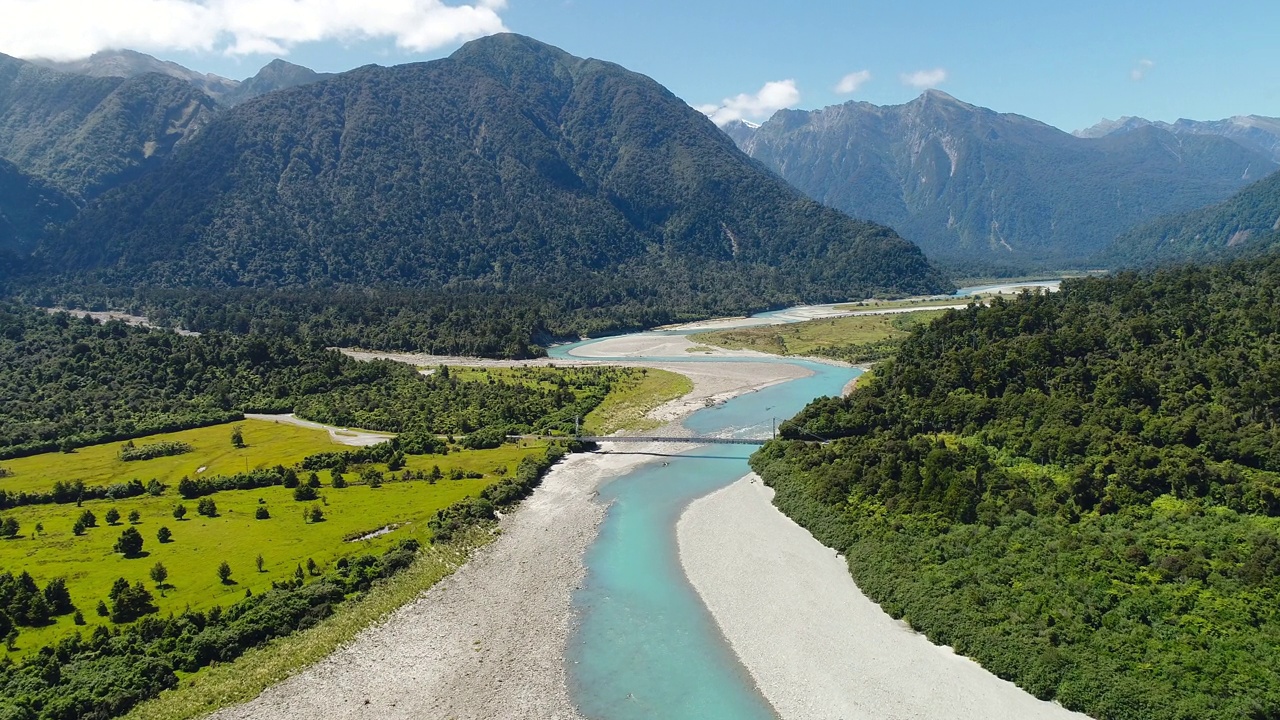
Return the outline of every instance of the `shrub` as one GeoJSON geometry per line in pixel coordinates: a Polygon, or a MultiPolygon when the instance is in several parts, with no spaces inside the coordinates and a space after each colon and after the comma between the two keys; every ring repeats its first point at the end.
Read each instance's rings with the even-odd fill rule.
{"type": "Polygon", "coordinates": [[[12,517],[6,517],[0,524],[0,538],[10,539],[15,538],[19,534],[20,526],[16,519],[12,517]]]}
{"type": "Polygon", "coordinates": [[[218,515],[217,507],[215,502],[212,498],[204,497],[198,501],[197,508],[197,513],[204,516],[212,518],[218,515]]]}
{"type": "Polygon", "coordinates": [[[255,511],[255,519],[259,520],[263,520],[270,519],[270,514],[269,509],[265,506],[258,506],[255,511]]]}
{"type": "Polygon", "coordinates": [[[132,524],[137,524],[140,520],[141,516],[139,510],[133,509],[135,510],[131,510],[128,516],[128,521],[132,524]]]}
{"type": "Polygon", "coordinates": [[[318,497],[318,492],[315,488],[308,485],[300,485],[294,488],[293,496],[296,501],[315,501],[318,497]]]}
{"type": "Polygon", "coordinates": [[[141,553],[143,546],[143,537],[136,528],[130,527],[123,531],[115,544],[114,551],[120,553],[126,557],[135,557],[141,553]]]}
{"type": "Polygon", "coordinates": [[[177,520],[181,521],[186,516],[187,512],[186,506],[180,503],[174,506],[173,513],[173,517],[177,520]]]}
{"type": "Polygon", "coordinates": [[[224,584],[231,584],[231,579],[232,571],[229,565],[226,561],[222,561],[217,569],[217,575],[220,581],[224,584]]]}
{"type": "Polygon", "coordinates": [[[157,536],[158,541],[162,544],[170,542],[172,538],[171,531],[165,526],[163,526],[158,529],[157,536]]]}
{"type": "Polygon", "coordinates": [[[193,450],[192,446],[184,442],[168,441],[144,445],[135,447],[131,440],[120,448],[119,457],[125,461],[136,461],[147,460],[162,457],[179,455],[188,453],[193,450]]]}
{"type": "Polygon", "coordinates": [[[319,505],[313,505],[308,512],[308,518],[311,523],[318,523],[324,521],[324,515],[323,511],[319,505]]]}
{"type": "Polygon", "coordinates": [[[120,514],[118,510],[113,507],[107,511],[104,517],[109,526],[114,526],[119,522],[120,514]]]}

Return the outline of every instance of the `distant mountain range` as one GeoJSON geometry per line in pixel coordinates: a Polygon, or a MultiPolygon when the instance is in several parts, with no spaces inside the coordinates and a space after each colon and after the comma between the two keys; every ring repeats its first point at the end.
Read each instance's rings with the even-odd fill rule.
{"type": "Polygon", "coordinates": [[[1155,127],[1177,135],[1210,135],[1228,138],[1248,148],[1266,154],[1274,161],[1280,162],[1280,119],[1253,115],[1248,115],[1213,121],[1197,121],[1180,119],[1173,123],[1148,120],[1136,117],[1123,117],[1118,120],[1104,120],[1089,128],[1074,132],[1076,136],[1086,138],[1098,138],[1148,127],[1155,127]]]}
{"type": "Polygon", "coordinates": [[[723,129],[742,149],[813,198],[858,217],[890,225],[923,248],[930,257],[964,271],[1015,272],[1082,266],[1123,232],[1139,224],[1220,201],[1280,167],[1270,152],[1238,142],[1236,138],[1205,132],[1175,132],[1150,124],[1092,138],[1077,137],[1024,116],[999,113],[966,103],[933,89],[908,104],[883,107],[857,101],[813,111],[781,110],[757,129],[738,122],[723,129]]]}
{"type": "Polygon", "coordinates": [[[220,111],[166,161],[88,205],[64,231],[48,239],[37,254],[48,271],[120,286],[151,285],[182,288],[352,285],[433,289],[464,281],[506,292],[533,289],[557,294],[578,286],[621,299],[652,296],[668,306],[748,308],[773,301],[836,300],[876,294],[934,292],[949,286],[917,249],[887,228],[851,218],[814,202],[741,153],[715,126],[656,82],[607,62],[582,59],[520,35],[498,35],[469,43],[445,60],[389,67],[368,66],[220,111]]]}
{"type": "Polygon", "coordinates": [[[1223,260],[1242,255],[1270,251],[1280,246],[1280,172],[1246,188],[1222,203],[1182,214],[1159,219],[1126,232],[1099,259],[1107,265],[1116,267],[1147,266],[1180,262],[1202,262],[1223,260]]]}

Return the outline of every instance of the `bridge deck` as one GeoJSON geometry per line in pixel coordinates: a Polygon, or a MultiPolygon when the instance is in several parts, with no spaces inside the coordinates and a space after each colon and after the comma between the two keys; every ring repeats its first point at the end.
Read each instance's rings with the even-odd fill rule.
{"type": "MultiPolygon", "coordinates": [[[[580,436],[576,439],[586,442],[615,442],[632,443],[649,442],[702,444],[764,445],[769,439],[747,438],[736,438],[697,436],[686,436],[682,437],[666,436],[580,436]]],[[[509,438],[524,440],[560,440],[575,439],[562,436],[520,435],[509,438]]]]}

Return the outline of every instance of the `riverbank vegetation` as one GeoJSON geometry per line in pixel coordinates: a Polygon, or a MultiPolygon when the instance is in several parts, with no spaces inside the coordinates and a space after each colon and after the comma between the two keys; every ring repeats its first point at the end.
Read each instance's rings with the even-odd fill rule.
{"type": "Polygon", "coordinates": [[[779,429],[785,440],[768,444],[752,460],[784,511],[846,556],[858,585],[890,613],[1035,694],[1099,718],[1260,718],[1280,715],[1280,420],[1280,258],[1210,268],[1188,268],[1065,282],[1061,293],[1017,297],[947,313],[903,342],[897,353],[847,399],[820,399],[779,429]],[[825,444],[802,441],[815,435],[832,440],[825,444]]]}
{"type": "Polygon", "coordinates": [[[796,323],[748,327],[699,333],[690,336],[691,341],[734,350],[753,350],[777,355],[825,357],[855,364],[878,362],[890,356],[912,329],[941,315],[943,310],[922,310],[918,312],[854,316],[810,320],[796,323]]]}

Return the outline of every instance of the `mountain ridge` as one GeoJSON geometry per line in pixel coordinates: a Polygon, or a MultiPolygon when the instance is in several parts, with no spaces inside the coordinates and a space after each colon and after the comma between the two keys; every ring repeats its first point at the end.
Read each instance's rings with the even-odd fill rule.
{"type": "Polygon", "coordinates": [[[353,285],[429,289],[465,281],[501,290],[592,281],[612,288],[625,280],[630,292],[672,303],[748,306],[749,288],[760,292],[757,303],[943,289],[947,285],[917,249],[887,228],[853,220],[811,200],[746,157],[709,121],[653,80],[606,61],[579,58],[521,35],[499,35],[468,43],[447,59],[385,68],[374,65],[262,97],[219,114],[167,163],[92,204],[66,230],[39,250],[46,267],[75,269],[105,283],[190,287],[270,287],[353,285]]]}
{"type": "Polygon", "coordinates": [[[1014,272],[1076,267],[1129,228],[1144,221],[1220,201],[1252,179],[1259,179],[1280,166],[1261,152],[1250,150],[1227,138],[1204,135],[1176,135],[1152,126],[1095,139],[1079,138],[1031,118],[972,105],[935,89],[901,105],[877,106],[857,100],[812,111],[780,110],[757,130],[735,125],[725,131],[749,154],[814,198],[851,215],[893,226],[937,260],[959,267],[1003,267],[1014,272]]]}

